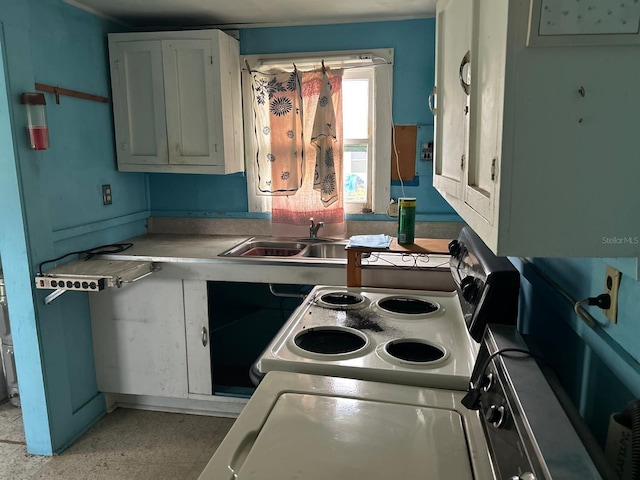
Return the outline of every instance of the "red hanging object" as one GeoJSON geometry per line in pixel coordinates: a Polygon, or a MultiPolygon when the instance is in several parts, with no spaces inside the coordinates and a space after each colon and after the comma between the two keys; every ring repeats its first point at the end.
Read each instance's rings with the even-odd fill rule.
{"type": "Polygon", "coordinates": [[[21,103],[27,106],[27,128],[30,145],[33,150],[46,150],[49,146],[49,135],[46,114],[46,102],[44,94],[32,92],[26,92],[21,94],[21,103]]]}

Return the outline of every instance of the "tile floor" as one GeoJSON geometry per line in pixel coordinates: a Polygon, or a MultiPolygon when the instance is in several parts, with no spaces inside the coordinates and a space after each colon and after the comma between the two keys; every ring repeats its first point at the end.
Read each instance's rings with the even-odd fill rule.
{"type": "Polygon", "coordinates": [[[7,403],[0,405],[0,478],[13,480],[36,479],[94,480],[107,479],[111,480],[130,479],[142,480],[161,479],[196,479],[232,425],[235,419],[145,411],[120,408],[106,415],[67,450],[60,455],[51,457],[34,456],[26,453],[21,410],[7,403]]]}

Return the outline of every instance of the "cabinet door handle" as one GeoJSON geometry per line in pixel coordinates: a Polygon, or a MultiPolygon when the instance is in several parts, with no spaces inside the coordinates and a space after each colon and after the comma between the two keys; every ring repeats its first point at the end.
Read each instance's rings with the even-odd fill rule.
{"type": "Polygon", "coordinates": [[[206,347],[208,344],[208,333],[206,327],[202,327],[201,334],[201,339],[203,347],[206,347]]]}
{"type": "Polygon", "coordinates": [[[428,105],[430,110],[434,117],[435,115],[436,117],[436,112],[437,112],[434,101],[437,94],[437,90],[436,86],[434,86],[428,98],[428,105]]]}
{"type": "Polygon", "coordinates": [[[469,95],[470,89],[470,84],[465,81],[463,74],[464,67],[468,64],[470,64],[470,51],[467,51],[463,57],[459,69],[459,78],[460,84],[462,88],[466,95],[469,95]]]}

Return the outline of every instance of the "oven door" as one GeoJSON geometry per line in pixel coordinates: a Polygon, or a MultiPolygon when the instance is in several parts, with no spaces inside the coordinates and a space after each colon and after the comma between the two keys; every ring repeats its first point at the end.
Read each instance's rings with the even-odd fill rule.
{"type": "Polygon", "coordinates": [[[460,392],[366,382],[357,380],[271,371],[266,377],[200,476],[201,480],[232,480],[297,478],[301,480],[351,480],[355,478],[421,480],[427,478],[494,479],[481,424],[476,413],[460,407],[460,392]]]}

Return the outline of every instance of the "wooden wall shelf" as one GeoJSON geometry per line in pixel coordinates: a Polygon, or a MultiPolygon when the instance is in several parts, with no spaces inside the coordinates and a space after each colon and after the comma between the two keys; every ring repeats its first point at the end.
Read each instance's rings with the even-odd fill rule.
{"type": "Polygon", "coordinates": [[[104,103],[110,103],[108,98],[73,90],[63,88],[46,84],[39,83],[35,83],[35,90],[42,91],[55,94],[56,104],[60,104],[60,95],[70,96],[72,97],[104,103]]]}

